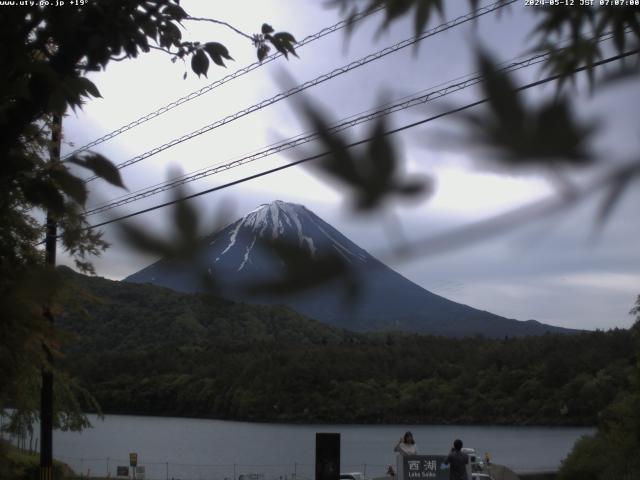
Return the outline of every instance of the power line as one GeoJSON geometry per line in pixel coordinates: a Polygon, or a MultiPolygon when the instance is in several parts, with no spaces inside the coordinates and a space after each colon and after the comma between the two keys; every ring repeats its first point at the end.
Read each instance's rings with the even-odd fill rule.
{"type": "MultiPolygon", "coordinates": [[[[174,180],[143,189],[87,211],[85,217],[104,212],[148,197],[215,174],[300,146],[318,139],[320,132],[313,132],[307,135],[303,134],[273,145],[252,154],[224,163],[220,163],[174,180]]],[[[334,134],[363,123],[371,121],[377,118],[420,105],[470,87],[481,82],[483,78],[480,74],[459,82],[450,84],[440,89],[431,91],[410,97],[404,97],[403,101],[389,104],[383,108],[369,110],[368,112],[347,118],[329,128],[327,133],[334,134]]],[[[506,72],[512,72],[544,62],[551,55],[547,53],[534,56],[523,61],[510,64],[499,71],[506,72]]]]}
{"type": "MultiPolygon", "coordinates": [[[[164,114],[181,105],[199,97],[232,80],[238,78],[271,62],[283,55],[279,52],[275,52],[261,60],[239,69],[232,73],[210,84],[188,94],[145,115],[78,148],[63,157],[62,160],[67,159],[74,155],[105,142],[152,119],[164,114]]],[[[359,13],[349,20],[343,20],[321,30],[304,38],[296,44],[296,49],[303,46],[348,26],[384,8],[383,4],[372,11],[359,13]]]]}
{"type": "MultiPolygon", "coordinates": [[[[243,156],[230,161],[219,162],[178,178],[157,184],[116,198],[111,201],[95,207],[85,212],[85,217],[104,212],[157,194],[213,175],[302,145],[318,139],[320,132],[312,132],[308,134],[302,134],[273,144],[254,153],[243,156]]],[[[380,117],[392,114],[399,111],[414,107],[470,87],[481,82],[483,77],[476,72],[439,84],[445,86],[436,90],[424,90],[412,96],[406,96],[396,101],[346,118],[328,129],[328,133],[333,134],[380,117]]],[[[504,73],[509,73],[541,63],[547,60],[553,54],[549,52],[530,57],[520,61],[513,60],[503,63],[504,67],[498,70],[504,73]]],[[[608,32],[595,38],[599,43],[612,38],[613,34],[608,32]]]]}
{"type": "MultiPolygon", "coordinates": [[[[233,186],[296,166],[329,155],[332,151],[326,151],[302,159],[224,184],[214,187],[180,198],[106,221],[86,227],[85,230],[97,228],[169,206],[233,186]]],[[[478,106],[489,101],[492,97],[488,97],[441,113],[380,134],[379,136],[389,136],[424,124],[434,120],[478,106]]],[[[572,70],[572,74],[577,73],[619,60],[626,57],[640,53],[640,49],[635,49],[630,51],[595,62],[587,66],[579,67],[572,70]]],[[[524,85],[515,89],[514,92],[518,92],[560,79],[565,75],[557,74],[524,85]]],[[[373,141],[375,137],[369,137],[345,145],[345,148],[351,148],[373,141]]]]}
{"type": "MultiPolygon", "coordinates": [[[[93,210],[109,205],[119,201],[154,189],[172,185],[183,180],[190,180],[190,177],[208,172],[213,168],[223,166],[227,163],[244,160],[248,159],[251,155],[256,155],[265,150],[293,140],[313,132],[306,132],[285,140],[277,141],[262,148],[254,150],[251,154],[247,153],[242,156],[238,155],[234,158],[213,163],[194,171],[182,175],[174,179],[160,182],[159,183],[117,196],[108,201],[91,208],[85,212],[85,215],[92,214],[93,210]]],[[[432,90],[466,80],[478,75],[478,71],[440,82],[413,94],[395,100],[395,103],[416,97],[432,90]]],[[[341,122],[345,122],[363,115],[393,104],[393,101],[377,106],[344,118],[341,122]]],[[[505,68],[512,66],[516,63],[521,61],[526,56],[522,54],[512,59],[498,64],[501,71],[505,68]]],[[[597,37],[599,42],[613,37],[611,33],[605,33],[597,37]]],[[[562,47],[557,50],[559,50],[566,47],[562,47]]]]}
{"type": "MultiPolygon", "coordinates": [[[[367,64],[402,49],[415,44],[425,39],[495,11],[516,2],[518,0],[511,0],[505,3],[501,0],[494,3],[478,9],[424,32],[420,35],[409,38],[339,68],[269,98],[201,128],[177,138],[121,163],[116,165],[118,169],[122,169],[184,142],[264,108],[305,90],[367,64]]],[[[98,178],[96,175],[85,180],[88,182],[98,178]]]]}

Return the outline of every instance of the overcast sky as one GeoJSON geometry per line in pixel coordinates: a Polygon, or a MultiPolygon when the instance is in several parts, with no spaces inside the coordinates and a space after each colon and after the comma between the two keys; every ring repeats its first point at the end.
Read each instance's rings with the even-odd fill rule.
{"type": "MultiPolygon", "coordinates": [[[[436,181],[435,193],[418,201],[388,205],[384,212],[364,218],[352,214],[343,191],[305,168],[297,167],[198,198],[196,204],[212,219],[223,200],[233,205],[237,216],[276,199],[303,204],[360,245],[424,288],[461,303],[519,320],[533,319],[559,326],[593,329],[630,326],[632,318],[627,314],[640,290],[637,208],[640,192],[629,191],[603,230],[593,229],[598,197],[581,206],[505,234],[437,254],[399,259],[390,254],[400,237],[411,241],[431,237],[554,194],[545,176],[533,173],[507,174],[488,169],[482,153],[470,148],[445,150],[439,140],[443,131],[456,126],[454,117],[393,135],[407,175],[427,175],[436,181]]],[[[373,108],[381,103],[415,93],[474,72],[473,50],[481,44],[503,62],[526,53],[533,44],[527,38],[536,17],[519,1],[500,15],[487,15],[474,24],[462,25],[340,76],[308,90],[305,95],[320,104],[336,121],[373,108]]],[[[209,92],[157,118],[94,148],[118,164],[280,93],[285,71],[293,83],[302,83],[413,35],[412,20],[407,19],[381,35],[375,35],[382,17],[374,15],[360,24],[348,40],[341,31],[299,48],[300,59],[277,60],[209,92]]],[[[106,71],[91,76],[104,97],[89,102],[81,112],[69,114],[64,123],[65,140],[78,147],[253,62],[256,54],[250,42],[220,25],[187,22],[185,38],[225,43],[234,59],[226,69],[210,67],[208,79],[196,77],[190,70],[186,80],[181,79],[186,67],[157,51],[133,61],[111,62],[106,71]]],[[[282,101],[121,170],[129,192],[165,181],[170,169],[176,167],[187,173],[257,151],[274,142],[308,131],[291,101],[282,101]]],[[[341,12],[323,7],[324,2],[291,0],[218,2],[182,1],[183,7],[194,16],[221,19],[248,33],[258,32],[263,21],[294,34],[299,40],[339,21],[341,12]]],[[[637,115],[640,91],[623,83],[593,98],[580,80],[572,93],[580,117],[598,119],[603,130],[593,147],[599,158],[609,161],[628,160],[639,151],[637,115]]],[[[99,275],[118,280],[153,262],[121,245],[110,226],[104,232],[113,245],[95,264],[99,275]]],[[[199,191],[300,158],[312,147],[266,158],[189,184],[190,191],[199,191]]],[[[468,88],[438,101],[391,116],[389,126],[397,127],[480,97],[478,88],[468,88]]],[[[90,219],[91,223],[158,204],[170,198],[170,191],[90,219]]],[[[126,193],[93,181],[89,208],[126,193]]],[[[168,212],[160,211],[138,217],[137,222],[164,235],[168,212]]],[[[466,13],[467,2],[446,2],[448,20],[466,13]]],[[[554,85],[526,92],[529,102],[554,95],[554,85]]],[[[516,73],[521,83],[542,77],[536,67],[516,73]]],[[[367,126],[346,133],[354,140],[365,134],[367,126]]]]}

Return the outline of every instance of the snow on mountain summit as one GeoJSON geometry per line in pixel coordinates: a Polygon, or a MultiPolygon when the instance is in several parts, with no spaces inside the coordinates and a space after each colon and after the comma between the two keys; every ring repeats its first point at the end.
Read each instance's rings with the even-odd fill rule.
{"type": "Polygon", "coordinates": [[[280,200],[277,200],[268,204],[262,204],[256,209],[244,216],[241,222],[243,226],[251,228],[259,235],[264,236],[269,229],[271,238],[275,239],[285,231],[285,224],[289,227],[295,226],[300,235],[302,231],[302,224],[300,216],[307,209],[302,205],[284,202],[280,200]]]}
{"type": "Polygon", "coordinates": [[[210,243],[218,243],[221,239],[227,242],[214,261],[218,263],[224,255],[236,248],[241,248],[244,252],[237,271],[244,269],[258,240],[281,240],[295,243],[299,247],[308,252],[315,259],[322,248],[331,248],[350,263],[355,261],[364,262],[367,258],[367,254],[332,227],[302,205],[277,200],[270,203],[261,205],[228,227],[210,243]],[[243,241],[238,242],[241,236],[243,241]]]}

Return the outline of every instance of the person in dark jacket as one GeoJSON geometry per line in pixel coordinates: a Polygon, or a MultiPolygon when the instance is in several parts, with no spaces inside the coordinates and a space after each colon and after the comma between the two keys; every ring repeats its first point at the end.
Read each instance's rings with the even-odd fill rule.
{"type": "Polygon", "coordinates": [[[464,443],[459,439],[456,439],[453,444],[451,451],[445,460],[444,463],[449,466],[450,471],[449,480],[468,480],[466,469],[466,466],[469,462],[469,458],[465,453],[461,452],[464,443]]]}

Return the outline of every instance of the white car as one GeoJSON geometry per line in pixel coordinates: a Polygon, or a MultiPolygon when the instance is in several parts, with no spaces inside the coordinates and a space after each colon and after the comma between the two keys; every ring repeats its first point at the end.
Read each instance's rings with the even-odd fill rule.
{"type": "Polygon", "coordinates": [[[464,447],[462,449],[461,447],[461,452],[466,454],[468,455],[471,462],[475,462],[479,457],[474,448],[470,448],[464,447]]]}
{"type": "Polygon", "coordinates": [[[469,458],[470,463],[472,472],[483,472],[484,470],[485,463],[481,455],[476,452],[474,448],[461,448],[461,452],[465,453],[469,458]]]}
{"type": "Polygon", "coordinates": [[[493,480],[493,477],[490,475],[486,473],[472,473],[472,480],[493,480]]]}
{"type": "Polygon", "coordinates": [[[360,472],[349,472],[345,473],[340,473],[340,480],[364,480],[364,474],[360,472]]]}

